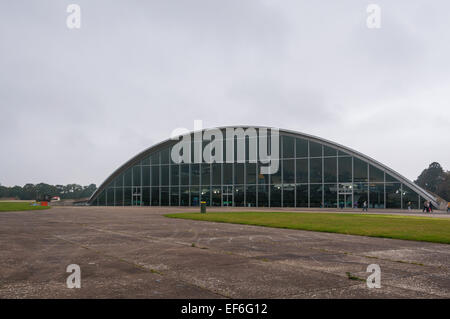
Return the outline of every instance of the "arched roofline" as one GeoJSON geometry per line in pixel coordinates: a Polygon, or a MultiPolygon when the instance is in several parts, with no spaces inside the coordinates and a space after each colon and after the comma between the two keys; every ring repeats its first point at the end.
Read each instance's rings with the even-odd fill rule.
{"type": "MultiPolygon", "coordinates": [[[[281,134],[305,139],[325,145],[329,146],[347,153],[366,162],[396,178],[399,182],[403,183],[422,197],[432,202],[438,208],[438,203],[436,198],[428,192],[417,185],[402,175],[387,166],[364,154],[345,146],[323,138],[308,134],[286,129],[278,129],[281,134]]],[[[198,132],[197,130],[179,136],[175,139],[167,139],[150,147],[139,153],[126,162],[109,175],[92,195],[89,199],[89,203],[101,193],[114,179],[116,177],[139,162],[147,156],[166,147],[176,143],[180,138],[198,132]]],[[[203,132],[212,129],[217,129],[221,130],[229,128],[253,128],[258,129],[262,128],[271,129],[274,127],[243,125],[238,126],[225,126],[214,128],[207,128],[200,130],[203,132]]]]}

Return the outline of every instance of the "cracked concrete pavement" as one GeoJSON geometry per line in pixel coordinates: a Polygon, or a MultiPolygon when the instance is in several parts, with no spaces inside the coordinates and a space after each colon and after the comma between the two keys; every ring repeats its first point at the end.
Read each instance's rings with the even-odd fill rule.
{"type": "Polygon", "coordinates": [[[0,298],[450,298],[450,245],[348,235],[166,218],[163,214],[199,210],[194,208],[163,207],[131,208],[123,207],[54,207],[47,211],[0,212],[0,298]],[[66,266],[77,263],[81,268],[81,289],[66,288],[66,266]],[[381,289],[368,289],[364,280],[370,275],[366,271],[368,264],[379,264],[381,268],[381,289]],[[363,280],[350,280],[348,274],[363,280]]]}

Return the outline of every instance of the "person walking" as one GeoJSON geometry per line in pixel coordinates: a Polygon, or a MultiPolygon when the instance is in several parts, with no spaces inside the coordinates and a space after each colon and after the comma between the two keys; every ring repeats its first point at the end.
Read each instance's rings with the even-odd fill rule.
{"type": "Polygon", "coordinates": [[[410,200],[407,204],[408,211],[411,211],[411,203],[410,200]]]}
{"type": "Polygon", "coordinates": [[[450,211],[450,202],[448,202],[447,209],[447,213],[449,213],[450,211]]]}
{"type": "Polygon", "coordinates": [[[431,200],[429,203],[429,212],[432,213],[433,211],[433,206],[431,200]]]}
{"type": "Polygon", "coordinates": [[[363,204],[363,212],[366,211],[367,213],[368,209],[367,201],[364,201],[363,204]]]}

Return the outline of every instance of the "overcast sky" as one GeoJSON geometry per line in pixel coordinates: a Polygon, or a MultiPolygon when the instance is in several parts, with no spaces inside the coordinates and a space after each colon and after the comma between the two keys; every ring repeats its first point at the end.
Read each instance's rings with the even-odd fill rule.
{"type": "Polygon", "coordinates": [[[0,184],[9,186],[43,182],[53,184],[100,184],[112,171],[139,152],[169,137],[172,130],[178,127],[193,129],[193,120],[202,119],[205,127],[244,124],[273,126],[307,133],[337,142],[366,154],[411,179],[415,179],[433,160],[450,169],[450,1],[396,1],[202,0],[117,1],[81,0],[0,1],[0,184]],[[73,2],[81,6],[81,29],[68,29],[66,7],[73,2]],[[366,8],[372,2],[381,7],[381,29],[368,29],[366,8]]]}

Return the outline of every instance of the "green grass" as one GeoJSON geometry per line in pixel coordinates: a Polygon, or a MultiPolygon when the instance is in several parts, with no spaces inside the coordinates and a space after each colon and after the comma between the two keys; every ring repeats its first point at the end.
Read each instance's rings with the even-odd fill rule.
{"type": "Polygon", "coordinates": [[[346,274],[348,278],[348,279],[352,280],[361,281],[366,281],[363,279],[353,275],[349,272],[346,272],[346,274]]]}
{"type": "Polygon", "coordinates": [[[0,202],[0,212],[16,211],[35,210],[41,210],[48,209],[51,207],[47,206],[31,206],[31,202],[0,202]]]}
{"type": "Polygon", "coordinates": [[[450,244],[450,218],[439,218],[397,215],[386,215],[376,214],[370,215],[339,213],[316,213],[270,212],[210,212],[206,214],[194,213],[187,213],[167,214],[166,217],[198,220],[262,226],[271,227],[337,233],[376,237],[400,239],[441,243],[450,244]]]}

